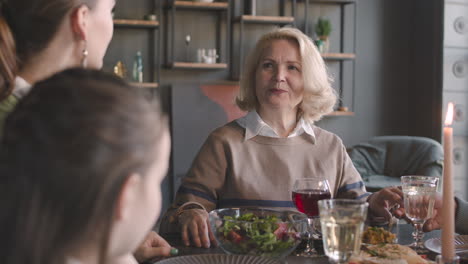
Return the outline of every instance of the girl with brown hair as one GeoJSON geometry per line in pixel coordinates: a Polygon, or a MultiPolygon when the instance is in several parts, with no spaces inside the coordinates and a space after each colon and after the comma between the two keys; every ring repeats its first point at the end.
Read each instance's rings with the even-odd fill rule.
{"type": "Polygon", "coordinates": [[[170,137],[166,118],[157,107],[149,102],[117,77],[97,71],[73,69],[58,74],[46,80],[38,82],[33,88],[19,103],[7,118],[2,143],[2,164],[0,181],[0,264],[56,264],[79,263],[83,264],[136,263],[131,253],[140,243],[151,228],[159,213],[161,206],[160,183],[167,171],[170,148],[170,137]]]}

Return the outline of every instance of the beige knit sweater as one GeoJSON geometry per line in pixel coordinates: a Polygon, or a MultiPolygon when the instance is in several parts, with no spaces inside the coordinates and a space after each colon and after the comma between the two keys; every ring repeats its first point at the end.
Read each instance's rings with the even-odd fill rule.
{"type": "Polygon", "coordinates": [[[310,177],[326,177],[329,181],[333,198],[348,198],[363,199],[369,195],[366,190],[359,174],[354,167],[341,140],[334,134],[314,126],[315,140],[309,135],[305,133],[299,136],[288,138],[273,138],[260,136],[244,141],[245,129],[239,126],[235,120],[211,133],[196,157],[187,175],[184,179],[178,191],[173,205],[166,213],[162,220],[160,233],[175,231],[176,218],[171,217],[179,206],[188,202],[196,202],[202,204],[208,212],[215,208],[236,207],[259,207],[296,209],[291,199],[291,190],[295,179],[310,177]]]}

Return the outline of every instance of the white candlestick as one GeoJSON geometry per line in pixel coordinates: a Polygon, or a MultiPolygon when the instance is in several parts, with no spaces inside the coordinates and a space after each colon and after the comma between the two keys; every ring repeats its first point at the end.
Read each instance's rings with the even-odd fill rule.
{"type": "Polygon", "coordinates": [[[452,155],[453,133],[453,128],[450,127],[453,117],[453,104],[449,102],[449,108],[447,112],[447,120],[443,131],[444,133],[444,159],[443,182],[443,196],[442,219],[443,226],[442,229],[442,258],[446,261],[453,260],[455,256],[454,235],[454,218],[455,214],[454,205],[453,178],[452,167],[452,155]]]}

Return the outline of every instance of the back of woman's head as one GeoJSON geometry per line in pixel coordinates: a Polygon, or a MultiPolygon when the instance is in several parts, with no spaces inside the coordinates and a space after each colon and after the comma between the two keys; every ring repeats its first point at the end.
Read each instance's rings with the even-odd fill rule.
{"type": "Polygon", "coordinates": [[[163,134],[167,132],[167,124],[157,105],[149,102],[124,82],[111,75],[96,71],[73,69],[58,74],[35,85],[32,90],[17,106],[7,119],[2,140],[2,170],[0,174],[0,205],[0,234],[2,241],[0,248],[0,263],[8,264],[37,263],[63,263],[68,252],[86,241],[98,242],[102,260],[108,248],[110,231],[119,194],[126,179],[133,173],[144,175],[153,163],[163,134]]]}
{"type": "Polygon", "coordinates": [[[46,48],[58,30],[60,25],[64,22],[66,16],[74,9],[82,5],[86,5],[91,8],[95,6],[98,0],[0,0],[0,100],[9,95],[12,88],[12,83],[16,73],[23,63],[26,63],[29,58],[46,48]]]}

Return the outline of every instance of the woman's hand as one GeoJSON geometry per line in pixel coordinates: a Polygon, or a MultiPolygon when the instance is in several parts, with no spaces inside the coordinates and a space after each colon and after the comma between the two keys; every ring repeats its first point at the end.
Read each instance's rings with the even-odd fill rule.
{"type": "Polygon", "coordinates": [[[399,218],[404,217],[403,200],[403,193],[400,188],[396,187],[387,187],[371,195],[368,200],[369,206],[369,210],[370,214],[374,217],[381,217],[388,221],[392,218],[393,214],[394,215],[399,218]]]}
{"type": "Polygon", "coordinates": [[[155,257],[162,257],[174,255],[177,255],[177,250],[172,248],[166,240],[153,231],[151,231],[146,237],[143,243],[138,247],[134,253],[134,256],[138,262],[142,262],[146,261],[155,257]]]}
{"type": "MultiPolygon", "coordinates": [[[[438,194],[435,199],[433,214],[431,218],[426,221],[423,227],[423,231],[427,232],[441,228],[443,224],[442,221],[442,215],[441,217],[442,211],[442,195],[438,194]]],[[[455,213],[457,208],[457,203],[455,199],[454,203],[455,205],[455,213]]]]}
{"type": "Polygon", "coordinates": [[[178,221],[181,229],[182,239],[185,246],[190,246],[192,241],[192,246],[210,248],[211,242],[216,245],[215,239],[210,227],[208,214],[206,210],[200,209],[188,209],[179,214],[178,221]]]}

